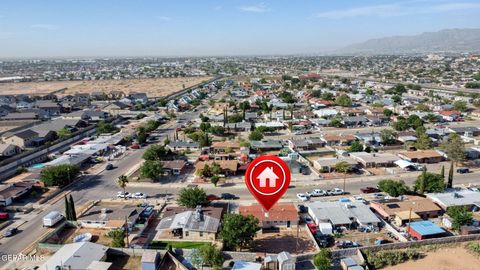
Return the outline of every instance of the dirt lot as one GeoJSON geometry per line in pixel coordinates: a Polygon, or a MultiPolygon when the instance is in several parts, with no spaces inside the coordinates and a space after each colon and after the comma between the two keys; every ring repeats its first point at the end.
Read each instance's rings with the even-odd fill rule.
{"type": "Polygon", "coordinates": [[[289,230],[282,230],[276,233],[268,233],[258,234],[254,240],[253,247],[253,251],[258,252],[263,252],[267,251],[271,253],[279,253],[283,251],[286,251],[293,254],[299,254],[309,252],[315,252],[316,250],[315,245],[311,239],[307,234],[306,228],[300,227],[299,233],[297,239],[297,232],[295,229],[289,230]]]}
{"type": "Polygon", "coordinates": [[[92,234],[92,242],[99,244],[110,246],[111,242],[111,238],[106,236],[107,230],[94,229],[86,228],[79,228],[79,229],[71,227],[67,227],[62,230],[56,235],[53,236],[46,241],[47,243],[56,244],[60,244],[73,243],[73,238],[78,235],[83,233],[87,233],[87,232],[92,234]]]}
{"type": "Polygon", "coordinates": [[[472,270],[479,269],[480,262],[480,258],[466,251],[465,247],[460,246],[456,247],[446,248],[435,250],[437,251],[425,253],[426,257],[422,259],[415,261],[411,261],[394,266],[385,268],[383,269],[388,270],[401,270],[405,269],[414,270],[422,270],[426,269],[433,270],[448,270],[452,269],[463,270],[472,270]]]}
{"type": "Polygon", "coordinates": [[[0,85],[0,92],[5,95],[24,94],[30,94],[43,95],[64,88],[69,88],[58,95],[65,95],[79,93],[122,91],[126,94],[132,92],[145,92],[150,97],[156,97],[163,96],[181,90],[184,86],[189,87],[210,79],[210,77],[184,77],[180,78],[143,79],[115,80],[93,81],[64,81],[42,82],[5,83],[0,85]]]}
{"type": "Polygon", "coordinates": [[[373,232],[367,233],[363,232],[359,232],[355,230],[349,230],[344,233],[342,237],[336,238],[335,240],[341,241],[341,240],[345,241],[348,240],[356,242],[362,246],[373,246],[377,238],[392,241],[392,239],[387,236],[386,231],[387,230],[382,230],[379,232],[373,232]]]}

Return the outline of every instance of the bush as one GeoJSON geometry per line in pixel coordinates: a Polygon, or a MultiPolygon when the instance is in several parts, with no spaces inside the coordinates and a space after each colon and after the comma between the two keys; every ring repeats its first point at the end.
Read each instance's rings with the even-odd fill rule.
{"type": "Polygon", "coordinates": [[[43,169],[40,174],[40,180],[47,186],[63,186],[68,184],[72,182],[79,173],[79,167],[75,165],[64,164],[62,165],[52,166],[43,169]]]}
{"type": "Polygon", "coordinates": [[[468,250],[477,255],[480,255],[480,242],[470,242],[472,243],[468,243],[466,247],[467,249],[468,250]]]}
{"type": "Polygon", "coordinates": [[[387,266],[391,266],[399,264],[409,260],[414,260],[418,259],[422,254],[415,250],[398,250],[396,251],[381,251],[377,252],[365,251],[367,263],[371,265],[376,268],[382,268],[387,266]]]}

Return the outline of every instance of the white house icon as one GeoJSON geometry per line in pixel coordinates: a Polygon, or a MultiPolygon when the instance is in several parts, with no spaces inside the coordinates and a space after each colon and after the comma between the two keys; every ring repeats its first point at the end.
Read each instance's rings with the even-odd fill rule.
{"type": "Polygon", "coordinates": [[[276,180],[280,178],[273,172],[273,167],[267,167],[256,177],[259,181],[259,186],[262,187],[266,187],[267,178],[269,181],[269,187],[276,187],[276,180]]]}

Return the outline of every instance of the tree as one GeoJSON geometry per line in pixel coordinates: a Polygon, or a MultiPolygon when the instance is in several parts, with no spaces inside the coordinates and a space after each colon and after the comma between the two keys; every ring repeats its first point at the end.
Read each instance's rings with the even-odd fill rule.
{"type": "Polygon", "coordinates": [[[393,125],[392,125],[395,130],[400,131],[404,131],[408,129],[410,127],[407,121],[407,120],[402,117],[398,117],[397,119],[398,120],[394,122],[393,125]]]}
{"type": "Polygon", "coordinates": [[[343,126],[343,124],[341,118],[337,117],[336,117],[331,120],[329,125],[333,127],[335,127],[339,128],[343,126]]]}
{"type": "Polygon", "coordinates": [[[454,162],[452,161],[450,165],[449,173],[448,178],[447,184],[447,188],[452,188],[453,186],[454,170],[454,162]]]}
{"type": "Polygon", "coordinates": [[[164,172],[164,168],[162,162],[158,160],[145,160],[145,161],[140,168],[140,176],[143,178],[149,178],[153,180],[154,181],[159,181],[162,176],[164,172]]]}
{"type": "Polygon", "coordinates": [[[246,247],[251,244],[256,233],[260,229],[258,225],[259,223],[258,219],[250,215],[248,216],[244,216],[240,214],[226,214],[223,219],[223,226],[220,234],[224,242],[224,245],[229,249],[236,250],[234,249],[246,247]]]}
{"type": "MultiPolygon", "coordinates": [[[[128,178],[127,176],[122,174],[123,175],[120,175],[117,179],[117,184],[121,189],[122,187],[124,195],[126,194],[126,188],[127,184],[129,181],[128,182],[128,178]]],[[[124,196],[125,199],[128,197],[124,196]]]]}
{"type": "Polygon", "coordinates": [[[72,134],[71,131],[66,128],[61,128],[63,129],[58,130],[57,134],[60,139],[66,139],[70,138],[72,134]]]}
{"type": "Polygon", "coordinates": [[[202,188],[196,187],[188,187],[180,189],[179,196],[178,195],[177,203],[182,206],[190,208],[194,208],[199,205],[207,205],[209,202],[207,198],[207,196],[205,192],[202,188]]]}
{"type": "Polygon", "coordinates": [[[107,123],[104,121],[99,121],[96,126],[96,130],[98,134],[115,133],[117,130],[118,129],[111,124],[112,123],[107,123]]]}
{"type": "Polygon", "coordinates": [[[147,132],[151,132],[157,129],[160,125],[160,123],[158,121],[154,120],[149,120],[145,125],[145,131],[147,132]]]}
{"type": "Polygon", "coordinates": [[[351,98],[348,95],[344,94],[339,96],[335,99],[335,104],[341,106],[346,107],[350,107],[352,106],[352,102],[351,98]]]}
{"type": "Polygon", "coordinates": [[[323,92],[321,98],[325,100],[330,100],[330,101],[334,100],[334,95],[332,93],[328,92],[324,92],[324,94],[323,92]]]}
{"type": "Polygon", "coordinates": [[[63,165],[51,166],[43,169],[40,174],[40,180],[47,186],[63,186],[68,184],[72,182],[79,173],[80,171],[78,165],[62,164],[63,165]]]}
{"type": "Polygon", "coordinates": [[[204,132],[208,131],[211,127],[211,124],[207,122],[202,122],[199,127],[200,127],[200,131],[201,130],[204,132]]]}
{"type": "Polygon", "coordinates": [[[69,201],[68,205],[70,209],[69,214],[70,212],[70,219],[68,220],[72,221],[76,221],[77,220],[77,216],[75,208],[75,204],[72,196],[70,193],[69,201]]]}
{"type": "Polygon", "coordinates": [[[205,132],[204,131],[203,136],[200,136],[199,141],[199,146],[202,147],[206,147],[211,145],[211,141],[209,136],[208,133],[209,132],[205,132]]]}
{"type": "Polygon", "coordinates": [[[440,175],[443,177],[441,178],[445,178],[445,167],[446,166],[442,165],[440,175]]]}
{"type": "Polygon", "coordinates": [[[315,255],[313,259],[313,263],[316,269],[319,270],[327,270],[331,269],[331,262],[332,264],[331,254],[330,250],[326,249],[327,248],[322,248],[319,252],[319,253],[315,255]]]}
{"type": "Polygon", "coordinates": [[[146,142],[147,138],[147,133],[144,127],[139,127],[137,130],[137,142],[140,144],[142,144],[146,142]]]}
{"type": "Polygon", "coordinates": [[[215,175],[211,177],[210,180],[213,185],[214,183],[215,188],[216,187],[218,182],[219,182],[220,178],[219,176],[215,175]]]}
{"type": "Polygon", "coordinates": [[[213,134],[219,136],[221,136],[225,134],[225,128],[221,126],[212,126],[208,131],[213,134]]]}
{"type": "Polygon", "coordinates": [[[453,161],[457,164],[465,159],[465,146],[463,141],[459,135],[455,133],[451,133],[453,134],[450,134],[446,142],[445,142],[439,147],[446,152],[448,158],[453,161]]]}
{"type": "Polygon", "coordinates": [[[467,206],[453,206],[448,208],[447,213],[452,219],[452,228],[455,230],[460,230],[460,227],[466,225],[471,225],[472,221],[472,213],[469,211],[467,206]]]}
{"type": "Polygon", "coordinates": [[[263,134],[259,131],[257,130],[255,130],[251,132],[249,136],[249,140],[252,141],[259,141],[263,139],[263,134]]]}
{"type": "Polygon", "coordinates": [[[383,112],[384,115],[389,118],[393,115],[393,111],[389,109],[385,108],[383,112]]]}
{"type": "Polygon", "coordinates": [[[381,143],[384,145],[390,145],[395,144],[396,140],[397,133],[394,130],[390,129],[382,129],[380,133],[381,143]]]}
{"type": "Polygon", "coordinates": [[[344,175],[343,187],[343,191],[346,192],[346,174],[351,170],[351,166],[348,162],[344,161],[340,161],[342,162],[338,162],[335,166],[335,171],[341,173],[345,174],[344,175]]]}
{"type": "Polygon", "coordinates": [[[362,152],[364,149],[363,145],[357,140],[356,140],[350,145],[349,150],[349,152],[362,152]]]}
{"type": "Polygon", "coordinates": [[[426,133],[425,127],[421,126],[416,129],[417,140],[414,145],[417,149],[423,149],[421,150],[431,149],[432,147],[432,141],[428,135],[426,133]]]}
{"type": "Polygon", "coordinates": [[[408,186],[406,186],[405,182],[402,180],[397,181],[389,179],[385,179],[387,180],[383,180],[379,181],[378,186],[381,191],[385,192],[391,196],[394,197],[398,197],[398,196],[406,194],[408,191],[408,186]]]}
{"type": "Polygon", "coordinates": [[[228,116],[228,123],[235,123],[242,122],[244,118],[243,118],[242,114],[237,114],[239,113],[235,114],[234,114],[230,116],[228,116]]]}
{"type": "Polygon", "coordinates": [[[167,156],[168,150],[162,145],[155,144],[150,146],[149,146],[145,151],[142,157],[145,160],[151,160],[149,161],[157,160],[161,160],[167,156]]]}
{"type": "Polygon", "coordinates": [[[250,108],[250,103],[247,101],[243,101],[245,102],[240,103],[240,108],[242,111],[243,116],[243,120],[245,120],[246,109],[247,110],[251,109],[250,108]]]}
{"type": "Polygon", "coordinates": [[[427,172],[425,168],[424,169],[421,175],[417,177],[414,188],[418,193],[422,194],[426,192],[428,193],[437,192],[443,192],[445,188],[445,184],[443,179],[440,174],[438,174],[427,172]]]}
{"type": "Polygon", "coordinates": [[[117,229],[109,232],[108,235],[111,239],[112,237],[112,242],[111,246],[114,247],[122,247],[122,249],[125,245],[124,237],[125,235],[124,231],[121,229],[117,229]]]}
{"type": "Polygon", "coordinates": [[[463,112],[467,111],[468,107],[467,103],[464,101],[462,100],[458,100],[453,103],[453,106],[455,109],[456,110],[463,112]]]}
{"type": "Polygon", "coordinates": [[[208,243],[200,248],[199,251],[200,256],[203,264],[213,267],[213,269],[221,269],[224,259],[222,255],[222,253],[214,244],[208,243]]]}
{"type": "Polygon", "coordinates": [[[408,126],[414,129],[418,129],[416,128],[423,126],[423,120],[417,115],[410,115],[407,120],[408,126]]]}

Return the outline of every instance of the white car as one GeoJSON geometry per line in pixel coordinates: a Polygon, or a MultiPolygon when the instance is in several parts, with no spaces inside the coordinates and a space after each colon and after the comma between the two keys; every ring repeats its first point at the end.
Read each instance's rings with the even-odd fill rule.
{"type": "Polygon", "coordinates": [[[342,195],[344,194],[344,190],[339,188],[335,188],[332,190],[328,191],[328,194],[331,195],[342,195]]]}
{"type": "Polygon", "coordinates": [[[355,201],[361,202],[365,204],[368,202],[362,197],[360,196],[356,196],[354,197],[355,201]]]}
{"type": "Polygon", "coordinates": [[[311,196],[317,197],[315,196],[326,196],[327,194],[328,193],[324,190],[320,189],[314,189],[311,194],[311,196]]]}
{"type": "Polygon", "coordinates": [[[302,201],[307,201],[309,200],[309,196],[303,193],[298,193],[297,196],[298,199],[302,201]]]}
{"type": "Polygon", "coordinates": [[[136,199],[146,199],[147,197],[147,195],[143,193],[139,192],[137,192],[133,194],[132,197],[136,199]]]}
{"type": "Polygon", "coordinates": [[[117,197],[120,198],[131,198],[132,196],[132,194],[128,192],[125,192],[125,193],[121,191],[120,190],[117,194],[117,197]]]}

